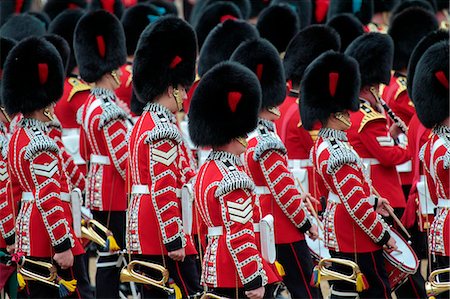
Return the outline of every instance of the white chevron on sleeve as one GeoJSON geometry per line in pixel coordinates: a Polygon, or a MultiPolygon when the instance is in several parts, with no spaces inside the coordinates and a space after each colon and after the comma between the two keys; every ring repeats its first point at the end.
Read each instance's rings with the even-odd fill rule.
{"type": "Polygon", "coordinates": [[[0,181],[6,181],[4,180],[8,179],[7,167],[6,166],[4,167],[0,167],[0,181]]]}
{"type": "Polygon", "coordinates": [[[230,220],[244,224],[246,223],[252,218],[253,214],[253,208],[251,204],[252,202],[251,198],[250,198],[245,201],[245,202],[241,204],[234,202],[227,202],[228,210],[228,211],[230,215],[230,220]]]}
{"type": "Polygon", "coordinates": [[[394,146],[394,140],[389,136],[380,136],[376,137],[376,138],[378,142],[379,142],[380,146],[394,146]]]}
{"type": "Polygon", "coordinates": [[[50,163],[46,165],[40,164],[33,164],[34,171],[36,175],[40,175],[43,176],[50,178],[58,171],[58,162],[59,161],[55,160],[50,163]]]}
{"type": "Polygon", "coordinates": [[[163,163],[164,165],[168,166],[173,163],[177,156],[177,147],[174,147],[169,150],[170,151],[165,152],[161,150],[156,149],[152,149],[152,159],[157,162],[163,163]]]}

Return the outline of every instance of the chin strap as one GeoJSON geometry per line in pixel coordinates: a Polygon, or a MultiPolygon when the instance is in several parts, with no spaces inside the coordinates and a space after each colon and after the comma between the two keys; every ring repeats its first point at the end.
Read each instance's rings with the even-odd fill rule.
{"type": "Polygon", "coordinates": [[[184,110],[183,104],[183,100],[180,93],[179,89],[175,88],[174,87],[173,95],[177,104],[178,111],[180,112],[184,110]]]}
{"type": "Polygon", "coordinates": [[[110,72],[112,73],[110,73],[114,80],[117,84],[118,85],[119,85],[120,87],[121,83],[120,79],[116,71],[114,70],[112,71],[110,72]]]}
{"type": "Polygon", "coordinates": [[[351,122],[340,112],[336,112],[335,114],[335,118],[344,124],[349,127],[351,126],[351,122]]]}
{"type": "Polygon", "coordinates": [[[45,108],[44,113],[43,111],[44,116],[45,116],[51,121],[55,120],[54,119],[54,116],[49,109],[50,108],[45,108]]]}

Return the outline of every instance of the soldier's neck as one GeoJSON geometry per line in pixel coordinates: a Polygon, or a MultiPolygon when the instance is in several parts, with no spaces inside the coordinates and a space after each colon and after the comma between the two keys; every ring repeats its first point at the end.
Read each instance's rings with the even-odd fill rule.
{"type": "Polygon", "coordinates": [[[24,115],[25,118],[30,118],[35,119],[42,122],[46,122],[50,121],[48,117],[44,115],[44,110],[46,109],[40,109],[42,110],[33,111],[32,113],[24,115]]]}

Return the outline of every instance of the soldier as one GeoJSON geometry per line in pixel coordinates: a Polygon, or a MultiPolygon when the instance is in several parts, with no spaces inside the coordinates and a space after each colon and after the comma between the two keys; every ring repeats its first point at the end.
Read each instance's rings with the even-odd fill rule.
{"type": "MultiPolygon", "coordinates": [[[[413,83],[412,97],[416,106],[418,117],[425,127],[432,129],[432,138],[421,148],[419,156],[425,170],[426,178],[430,195],[437,208],[436,216],[431,226],[428,243],[431,255],[436,263],[431,267],[434,269],[449,268],[450,248],[450,217],[449,210],[450,188],[449,184],[450,142],[450,125],[448,96],[449,92],[449,46],[448,41],[441,41],[428,49],[419,61],[417,65],[413,83]]],[[[440,298],[448,298],[448,291],[440,294],[440,298]]],[[[441,281],[448,281],[448,275],[440,276],[441,281]]]]}
{"type": "Polygon", "coordinates": [[[253,199],[254,183],[246,173],[239,155],[246,151],[246,135],[255,129],[261,98],[261,90],[257,77],[248,69],[234,62],[225,62],[215,66],[203,77],[193,97],[190,115],[189,131],[193,142],[198,146],[212,147],[213,149],[205,163],[200,167],[194,187],[195,202],[203,223],[201,230],[202,237],[207,237],[207,244],[203,261],[202,282],[212,293],[229,298],[274,298],[274,286],[271,284],[279,280],[258,251],[254,228],[259,226],[252,223],[254,206],[253,199]]]}
{"type": "MultiPolygon", "coordinates": [[[[177,17],[163,17],[145,29],[141,36],[136,54],[133,72],[134,76],[133,85],[139,101],[147,103],[142,114],[136,123],[130,135],[128,150],[130,159],[127,180],[131,185],[131,195],[127,226],[127,249],[133,255],[133,259],[149,261],[162,265],[168,269],[171,277],[180,288],[184,298],[201,292],[200,281],[196,266],[195,257],[197,253],[191,239],[187,225],[181,219],[192,218],[192,209],[187,212],[181,205],[181,188],[195,176],[195,170],[190,160],[175,119],[175,113],[183,109],[183,101],[186,97],[186,89],[194,81],[196,55],[197,51],[195,34],[191,26],[177,17]]],[[[148,289],[143,288],[144,297],[163,297],[168,295],[155,288],[148,289]]]]}
{"type": "Polygon", "coordinates": [[[318,290],[309,285],[309,281],[312,274],[313,264],[305,238],[304,234],[309,233],[314,240],[317,236],[317,225],[312,225],[308,219],[309,214],[303,202],[306,198],[307,194],[300,195],[293,177],[287,166],[286,150],[282,142],[275,132],[275,124],[272,122],[280,116],[278,107],[285,98],[286,91],[285,86],[284,70],[277,51],[268,41],[261,39],[246,42],[236,49],[231,59],[246,66],[256,74],[261,84],[262,94],[262,101],[256,131],[249,136],[244,163],[246,169],[256,186],[255,193],[255,204],[261,211],[261,219],[270,213],[274,218],[275,241],[278,260],[284,267],[286,275],[282,278],[293,298],[319,298],[318,290]]]}
{"type": "MultiPolygon", "coordinates": [[[[61,191],[62,167],[62,162],[59,157],[59,150],[56,144],[47,134],[47,128],[45,124],[51,112],[53,104],[59,99],[62,93],[64,73],[61,59],[56,49],[49,43],[42,39],[32,37],[23,41],[11,50],[6,61],[3,76],[2,97],[9,114],[22,113],[24,117],[20,122],[17,130],[13,135],[9,144],[8,159],[8,167],[10,175],[11,186],[7,191],[9,196],[15,200],[21,197],[21,206],[16,225],[17,231],[16,252],[34,259],[43,259],[51,263],[56,262],[58,275],[64,278],[72,278],[71,269],[73,262],[72,248],[74,243],[69,224],[64,213],[61,191]]],[[[34,281],[28,281],[28,287],[30,298],[52,298],[60,296],[57,288],[34,281]]]]}
{"type": "MultiPolygon", "coordinates": [[[[391,292],[387,274],[384,267],[383,246],[386,245],[389,251],[396,249],[395,241],[390,235],[388,226],[375,210],[387,214],[383,209],[386,199],[380,198],[376,199],[372,194],[370,180],[366,175],[363,169],[362,160],[350,146],[345,132],[351,125],[348,111],[357,111],[359,107],[358,95],[360,84],[360,76],[357,63],[353,58],[332,51],[328,51],[320,56],[306,69],[301,86],[302,99],[300,112],[303,124],[306,129],[312,129],[316,121],[321,121],[322,127],[319,132],[319,136],[313,147],[311,158],[316,167],[317,171],[324,181],[329,193],[327,206],[324,216],[325,245],[329,250],[332,257],[347,259],[355,261],[367,279],[370,289],[356,294],[354,285],[342,281],[335,281],[331,287],[331,298],[391,298],[391,292]]],[[[334,265],[335,270],[340,270],[339,265],[334,265]]]]}
{"type": "Polygon", "coordinates": [[[80,140],[80,152],[83,159],[89,161],[85,205],[93,211],[94,218],[110,229],[119,244],[111,244],[110,252],[99,252],[96,279],[97,298],[114,298],[118,296],[119,284],[120,256],[114,250],[123,248],[127,202],[125,179],[125,175],[128,156],[126,139],[128,115],[114,103],[117,98],[114,92],[121,84],[119,68],[125,63],[126,57],[125,39],[123,29],[118,19],[103,9],[85,14],[79,21],[75,31],[74,42],[75,53],[82,79],[95,85],[90,95],[82,107],[79,120],[81,125],[80,140]]]}

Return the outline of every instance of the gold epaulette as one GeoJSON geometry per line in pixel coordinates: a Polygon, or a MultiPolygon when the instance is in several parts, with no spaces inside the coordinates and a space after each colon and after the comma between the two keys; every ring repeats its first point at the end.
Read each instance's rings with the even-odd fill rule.
{"type": "Polygon", "coordinates": [[[126,71],[130,74],[126,83],[126,87],[128,88],[132,83],[132,77],[133,79],[132,70],[132,65],[126,65],[125,68],[126,71]]]}
{"type": "Polygon", "coordinates": [[[396,82],[399,87],[398,88],[396,94],[395,92],[394,100],[397,100],[398,96],[403,92],[407,90],[407,78],[403,76],[401,76],[397,78],[396,82]]]}
{"type": "Polygon", "coordinates": [[[69,95],[67,99],[67,102],[70,102],[73,96],[78,92],[87,91],[91,90],[91,86],[87,84],[76,78],[69,78],[68,82],[72,87],[72,88],[69,95]]]}
{"type": "Polygon", "coordinates": [[[368,105],[366,104],[361,104],[360,110],[364,115],[363,119],[362,119],[358,132],[359,133],[361,132],[365,125],[371,121],[379,119],[385,119],[386,117],[382,114],[378,112],[368,105]]]}

